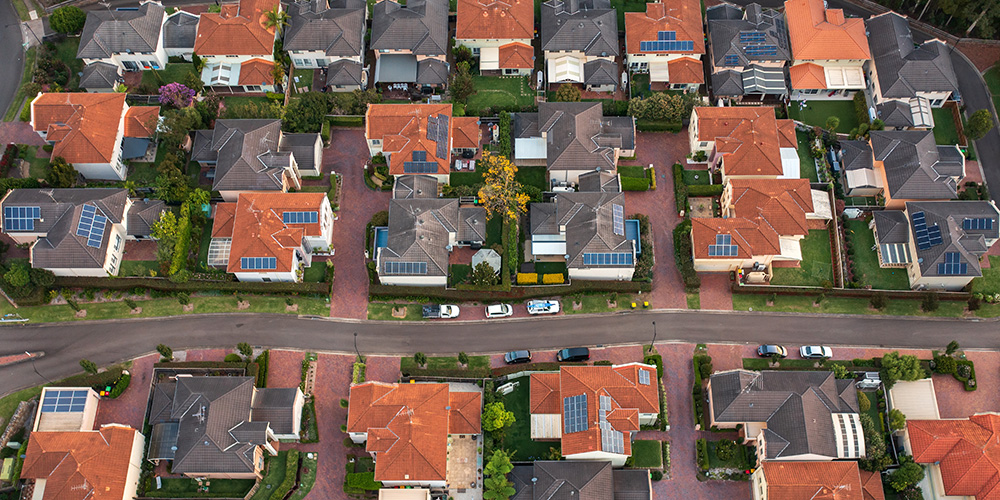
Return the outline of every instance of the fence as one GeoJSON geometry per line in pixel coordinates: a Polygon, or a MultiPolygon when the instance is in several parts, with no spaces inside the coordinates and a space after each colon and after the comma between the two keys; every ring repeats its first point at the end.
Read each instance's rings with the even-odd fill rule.
{"type": "Polygon", "coordinates": [[[127,94],[126,99],[130,105],[159,105],[159,95],[127,94]]]}
{"type": "Polygon", "coordinates": [[[651,283],[643,282],[617,281],[574,280],[571,285],[549,286],[512,287],[510,291],[494,290],[447,289],[435,287],[403,286],[369,284],[369,296],[373,298],[383,297],[390,298],[403,298],[407,297],[434,300],[459,300],[464,301],[487,300],[518,300],[544,297],[572,295],[578,293],[636,293],[649,292],[652,287],[651,283]]]}
{"type": "Polygon", "coordinates": [[[734,282],[731,286],[732,293],[737,294],[775,295],[784,296],[792,295],[803,296],[812,296],[825,295],[829,297],[839,297],[870,298],[876,294],[884,294],[889,299],[920,300],[929,292],[936,293],[939,299],[945,301],[967,301],[972,295],[967,292],[933,291],[921,290],[889,290],[867,289],[847,289],[798,286],[752,285],[741,285],[734,282]]]}
{"type": "Polygon", "coordinates": [[[53,288],[91,288],[117,290],[124,290],[140,287],[159,291],[172,292],[222,291],[252,293],[272,293],[276,294],[291,293],[314,294],[328,294],[330,290],[330,283],[324,283],[304,282],[300,283],[290,282],[249,282],[205,280],[192,280],[181,283],[172,282],[168,278],[156,277],[118,277],[114,278],[82,277],[69,277],[61,276],[56,278],[53,288]]]}

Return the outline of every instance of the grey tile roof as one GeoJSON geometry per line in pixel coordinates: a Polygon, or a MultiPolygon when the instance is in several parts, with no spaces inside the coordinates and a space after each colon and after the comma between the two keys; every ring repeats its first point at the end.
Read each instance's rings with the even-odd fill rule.
{"type": "Polygon", "coordinates": [[[578,183],[578,191],[585,192],[609,192],[614,193],[621,192],[621,187],[620,178],[618,174],[605,171],[594,171],[579,175],[578,183]]]}
{"type": "Polygon", "coordinates": [[[391,0],[386,0],[374,4],[370,48],[374,50],[387,49],[408,50],[417,55],[446,55],[449,45],[448,22],[448,0],[410,0],[405,7],[391,0]]]}
{"type": "Polygon", "coordinates": [[[191,155],[191,161],[215,162],[217,158],[217,152],[212,148],[213,142],[214,130],[194,130],[191,155]]]}
{"type": "Polygon", "coordinates": [[[954,199],[957,194],[957,179],[965,176],[964,159],[956,146],[937,146],[931,130],[908,130],[906,131],[872,131],[870,134],[874,160],[883,162],[887,185],[885,186],[891,197],[899,199],[954,199]]]}
{"type": "Polygon", "coordinates": [[[166,205],[162,200],[140,199],[134,199],[128,214],[128,234],[132,236],[150,236],[153,223],[159,220],[163,212],[167,211],[166,205]]]}
{"type": "Polygon", "coordinates": [[[298,392],[297,388],[262,388],[255,391],[251,408],[251,422],[259,424],[269,425],[275,434],[294,434],[294,415],[293,411],[298,392]]]}
{"type": "Polygon", "coordinates": [[[712,74],[712,91],[715,96],[739,96],[744,95],[744,91],[742,81],[742,73],[732,70],[727,70],[712,74]]]}
{"type": "Polygon", "coordinates": [[[881,244],[905,244],[909,242],[909,223],[904,212],[897,210],[883,210],[874,212],[873,217],[875,225],[875,230],[878,236],[878,242],[881,244]]]}
{"type": "Polygon", "coordinates": [[[394,199],[390,202],[387,246],[382,249],[380,260],[383,268],[386,262],[423,262],[427,264],[427,276],[447,276],[450,239],[450,233],[456,233],[456,241],[485,241],[486,212],[482,207],[459,207],[459,199],[419,198],[394,199]]]}
{"type": "Polygon", "coordinates": [[[322,149],[322,136],[318,133],[283,133],[278,144],[278,150],[281,152],[290,152],[295,159],[297,165],[300,170],[311,170],[318,167],[315,164],[315,148],[318,143],[322,149]]]}
{"type": "Polygon", "coordinates": [[[883,120],[886,127],[894,128],[899,127],[903,128],[910,127],[914,125],[911,108],[909,104],[905,102],[897,100],[890,100],[876,105],[879,117],[883,120]]]}
{"type": "Polygon", "coordinates": [[[871,146],[868,141],[862,140],[845,140],[840,142],[842,157],[842,169],[846,171],[869,169],[874,169],[874,160],[871,146]]]}
{"type": "Polygon", "coordinates": [[[712,48],[713,62],[715,66],[746,66],[756,61],[791,61],[791,53],[786,22],[783,13],[769,8],[762,8],[758,3],[748,4],[745,14],[734,6],[722,5],[708,9],[707,35],[712,48]],[[773,56],[747,55],[747,48],[757,45],[775,46],[777,54],[773,56]],[[741,43],[740,33],[749,32],[763,34],[764,42],[757,44],[741,43]],[[737,64],[725,64],[725,56],[736,56],[737,64]]]}
{"type": "Polygon", "coordinates": [[[716,421],[733,423],[766,422],[765,439],[767,444],[766,455],[768,459],[786,458],[810,453],[828,457],[838,457],[831,413],[858,413],[858,403],[852,380],[836,380],[832,372],[817,372],[773,371],[753,372],[742,370],[733,370],[712,375],[710,396],[716,421]]]}
{"type": "Polygon", "coordinates": [[[164,48],[170,48],[185,49],[194,47],[200,17],[183,11],[179,11],[169,16],[163,26],[163,30],[164,48]]]}
{"type": "MultiPolygon", "coordinates": [[[[968,264],[965,276],[977,277],[982,275],[979,259],[986,251],[986,240],[996,240],[1000,234],[1000,213],[992,202],[984,201],[960,201],[955,200],[932,202],[906,202],[906,213],[912,218],[915,213],[924,212],[927,228],[937,226],[940,231],[942,243],[923,249],[917,247],[916,258],[923,276],[941,276],[937,264],[945,263],[945,253],[958,253],[960,264],[968,264]],[[992,229],[971,230],[962,229],[966,218],[971,219],[987,218],[993,220],[992,229]]],[[[911,237],[915,239],[911,222],[910,227],[911,237]]]]}
{"type": "Polygon", "coordinates": [[[945,45],[939,41],[933,40],[915,46],[907,19],[893,12],[889,12],[866,20],[869,44],[876,69],[880,89],[883,96],[887,98],[906,98],[915,97],[917,92],[957,92],[957,80],[949,51],[945,45]]]}
{"type": "Polygon", "coordinates": [[[347,60],[339,60],[327,66],[327,77],[326,84],[329,86],[360,86],[362,82],[362,68],[361,64],[347,60]]]}
{"type": "Polygon", "coordinates": [[[330,8],[321,0],[294,3],[289,6],[290,23],[284,34],[284,50],[322,51],[328,56],[351,57],[362,56],[364,46],[365,22],[367,13],[364,2],[344,2],[344,7],[330,8]]]}
{"type": "Polygon", "coordinates": [[[119,72],[119,66],[102,62],[98,62],[87,65],[83,68],[79,86],[87,90],[108,89],[114,88],[120,77],[119,72]]]}
{"type": "Polygon", "coordinates": [[[427,175],[405,175],[397,177],[393,186],[393,199],[437,198],[438,187],[438,183],[435,177],[427,175]]]}
{"type": "Polygon", "coordinates": [[[604,117],[600,103],[578,102],[566,102],[554,103],[544,102],[539,104],[539,113],[515,113],[515,137],[533,137],[530,133],[534,131],[536,137],[545,132],[547,139],[547,165],[550,170],[615,170],[614,148],[635,149],[635,135],[634,120],[630,117],[604,117]]]}
{"type": "MultiPolygon", "coordinates": [[[[566,241],[567,267],[578,268],[591,267],[583,265],[583,253],[610,253],[633,252],[632,240],[628,240],[624,234],[615,234],[613,222],[613,205],[624,206],[624,196],[620,193],[574,192],[576,193],[560,193],[549,203],[533,203],[529,214],[532,234],[559,234],[559,228],[565,225],[566,241]]],[[[631,266],[607,266],[611,267],[633,267],[631,266]]]]}
{"type": "Polygon", "coordinates": [[[604,59],[597,59],[584,63],[584,84],[596,86],[617,84],[618,79],[617,70],[617,63],[604,59]]]}
{"type": "Polygon", "coordinates": [[[612,473],[614,484],[614,491],[613,500],[650,500],[652,497],[652,489],[648,471],[641,469],[615,469],[612,473]]]}
{"type": "Polygon", "coordinates": [[[447,83],[449,74],[449,67],[447,63],[436,59],[425,59],[417,63],[417,68],[416,83],[427,85],[443,85],[447,83]]]}
{"type": "Polygon", "coordinates": [[[159,42],[161,27],[165,13],[164,8],[158,3],[148,2],[139,6],[138,10],[93,10],[88,12],[86,22],[81,35],[77,57],[96,59],[109,58],[113,53],[132,52],[154,52],[159,42]]]}
{"type": "MultiPolygon", "coordinates": [[[[612,500],[616,494],[615,487],[617,483],[611,461],[572,460],[570,461],[536,461],[531,465],[517,465],[510,475],[516,492],[512,500],[612,500]],[[538,480],[532,485],[532,478],[538,480]]],[[[623,480],[623,486],[638,487],[631,481],[623,480]]]]}
{"type": "Polygon", "coordinates": [[[581,50],[588,56],[620,56],[620,46],[618,40],[617,17],[615,9],[611,7],[609,0],[549,0],[541,5],[541,46],[543,51],[581,50]]]}
{"type": "Polygon", "coordinates": [[[216,163],[213,190],[247,191],[252,190],[281,190],[286,169],[290,162],[290,153],[279,151],[279,142],[281,135],[281,120],[259,119],[245,120],[216,120],[210,145],[206,145],[204,131],[196,131],[195,141],[192,154],[192,159],[216,163]]]}

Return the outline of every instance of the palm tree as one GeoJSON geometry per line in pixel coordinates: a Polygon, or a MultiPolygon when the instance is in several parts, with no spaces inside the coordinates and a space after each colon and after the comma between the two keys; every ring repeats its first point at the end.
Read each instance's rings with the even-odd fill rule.
{"type": "Polygon", "coordinates": [[[280,36],[284,27],[288,25],[289,21],[289,15],[278,7],[276,7],[266,13],[264,23],[265,28],[269,29],[274,28],[280,36]]]}

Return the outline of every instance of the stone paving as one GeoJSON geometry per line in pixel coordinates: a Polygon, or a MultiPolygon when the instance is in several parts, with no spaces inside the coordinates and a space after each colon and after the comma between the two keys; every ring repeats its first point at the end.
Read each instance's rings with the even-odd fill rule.
{"type": "Polygon", "coordinates": [[[305,353],[302,351],[292,351],[271,349],[269,355],[268,364],[267,387],[272,388],[292,388],[300,386],[302,378],[301,373],[302,363],[305,353]]]}
{"type": "Polygon", "coordinates": [[[698,273],[701,280],[700,295],[700,305],[701,309],[714,310],[732,310],[732,296],[729,273],[698,273]]]}
{"type": "Polygon", "coordinates": [[[184,360],[189,362],[196,361],[223,361],[226,355],[235,351],[235,346],[231,349],[222,349],[218,348],[214,349],[195,349],[186,351],[186,357],[184,360]]]}
{"type": "Polygon", "coordinates": [[[36,133],[32,129],[30,123],[16,120],[11,122],[6,122],[0,123],[0,144],[24,144],[36,146],[40,146],[45,144],[44,140],[36,133]]]}
{"type": "Polygon", "coordinates": [[[393,356],[368,356],[366,359],[366,366],[365,381],[376,381],[393,383],[399,381],[400,373],[400,358],[393,356]]]}
{"type": "Polygon", "coordinates": [[[128,388],[117,399],[102,398],[99,404],[95,422],[95,429],[99,429],[102,425],[114,423],[124,424],[136,429],[142,429],[151,386],[153,365],[159,358],[159,354],[151,354],[134,360],[132,366],[129,371],[132,377],[128,388]]]}

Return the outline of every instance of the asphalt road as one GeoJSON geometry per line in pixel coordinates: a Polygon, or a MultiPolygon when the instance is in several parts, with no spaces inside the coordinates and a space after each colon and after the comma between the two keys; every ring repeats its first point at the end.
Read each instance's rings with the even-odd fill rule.
{"type": "Polygon", "coordinates": [[[12,326],[0,328],[0,356],[28,351],[45,353],[34,364],[43,378],[34,373],[30,361],[0,368],[0,394],[36,385],[47,379],[56,380],[80,372],[78,361],[86,357],[102,366],[152,352],[159,342],[176,349],[230,347],[244,341],[254,345],[350,353],[354,351],[354,332],[358,333],[358,348],[362,354],[410,354],[420,351],[428,354],[501,352],[516,349],[547,349],[563,347],[645,343],[652,341],[654,320],[657,324],[657,341],[713,342],[811,344],[940,348],[954,338],[966,349],[996,349],[1000,335],[1000,322],[993,320],[934,319],[878,316],[789,315],[764,313],[726,313],[675,311],[649,312],[594,316],[565,316],[479,322],[365,322],[302,318],[280,315],[199,315],[164,318],[12,326]]]}
{"type": "Polygon", "coordinates": [[[990,92],[977,68],[959,50],[952,50],[952,59],[963,100],[966,106],[966,116],[970,116],[975,111],[981,109],[990,110],[993,116],[994,126],[983,138],[975,142],[975,149],[987,185],[990,189],[991,197],[994,201],[1000,201],[1000,124],[994,111],[994,106],[990,92]]]}
{"type": "Polygon", "coordinates": [[[4,114],[11,105],[20,83],[23,71],[24,51],[22,45],[22,38],[20,20],[10,0],[0,0],[0,49],[0,53],[5,54],[6,59],[4,63],[5,71],[0,72],[0,117],[4,114]]]}

